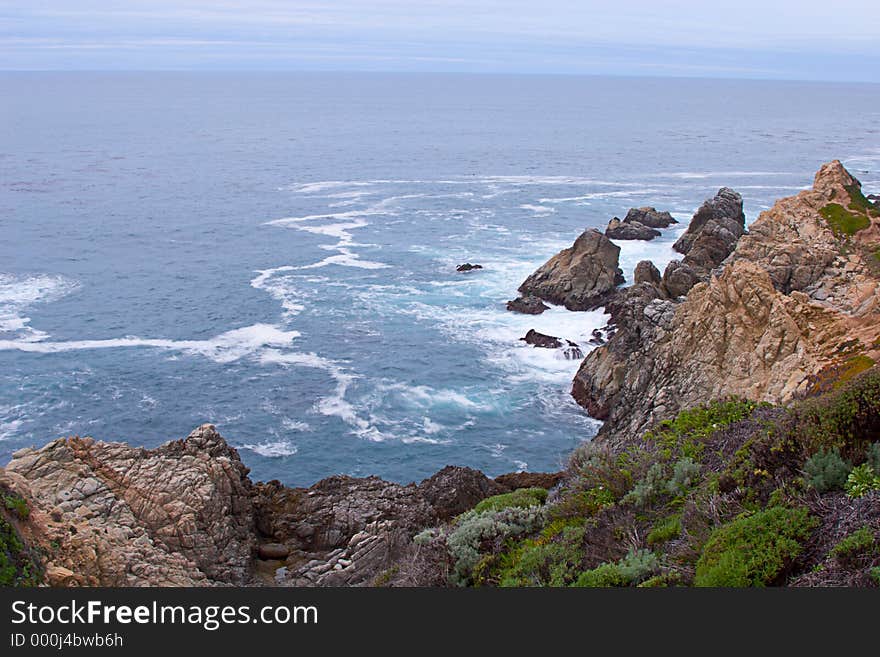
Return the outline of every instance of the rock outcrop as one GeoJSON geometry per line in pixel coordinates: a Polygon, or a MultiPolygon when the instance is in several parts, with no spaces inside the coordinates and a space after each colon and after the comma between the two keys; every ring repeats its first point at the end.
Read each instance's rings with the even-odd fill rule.
{"type": "Polygon", "coordinates": [[[457,272],[466,272],[483,269],[483,266],[478,264],[465,263],[457,266],[456,269],[457,272]]]}
{"type": "Polygon", "coordinates": [[[524,281],[518,291],[524,296],[534,296],[554,304],[563,305],[570,310],[592,310],[603,305],[613,293],[617,285],[624,283],[623,273],[618,264],[620,249],[597,230],[589,229],[579,236],[573,246],[563,250],[552,258],[524,281]]]}
{"type": "Polygon", "coordinates": [[[658,212],[654,207],[642,207],[638,208],[630,208],[623,222],[632,223],[638,223],[651,228],[666,228],[673,224],[678,223],[669,212],[663,211],[658,212]]]}
{"type": "Polygon", "coordinates": [[[239,585],[248,581],[252,553],[255,547],[251,484],[236,451],[225,443],[211,425],[204,425],[183,439],[152,450],[76,438],[54,441],[41,449],[20,449],[5,470],[7,476],[16,478],[31,503],[32,514],[46,543],[57,545],[47,565],[48,573],[67,573],[65,584],[116,586],[187,586],[217,583],[239,585]]]}
{"type": "Polygon", "coordinates": [[[623,240],[650,240],[661,235],[660,231],[645,225],[637,221],[630,221],[626,219],[622,221],[616,216],[609,221],[604,234],[609,238],[623,240]]]}
{"type": "Polygon", "coordinates": [[[619,441],[629,440],[656,421],[671,418],[681,408],[697,405],[709,399],[733,395],[779,403],[807,392],[824,371],[855,359],[869,365],[880,358],[880,280],[870,255],[880,244],[880,219],[864,209],[867,226],[851,236],[836,234],[821,211],[831,202],[846,207],[861,207],[858,184],[837,161],[821,167],[812,189],[777,202],[772,209],[762,213],[745,236],[735,240],[741,228],[741,201],[736,193],[725,189],[698,211],[688,239],[679,245],[687,254],[683,264],[696,253],[702,253],[689,270],[699,282],[689,289],[690,278],[681,283],[682,301],[671,283],[688,271],[681,267],[667,269],[660,294],[653,280],[628,288],[607,308],[620,328],[612,340],[587,355],[573,383],[572,395],[594,416],[606,421],[601,435],[619,441]],[[733,248],[718,271],[717,259],[733,248]]]}
{"type": "Polygon", "coordinates": [[[538,315],[549,309],[549,307],[541,301],[541,299],[535,296],[522,296],[507,302],[507,310],[523,314],[538,315]]]}

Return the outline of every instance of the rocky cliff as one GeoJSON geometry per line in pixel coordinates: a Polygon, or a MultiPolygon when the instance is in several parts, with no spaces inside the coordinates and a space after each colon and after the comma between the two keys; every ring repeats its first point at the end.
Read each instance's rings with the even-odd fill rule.
{"type": "Polygon", "coordinates": [[[686,252],[683,264],[696,274],[695,283],[682,300],[665,282],[676,274],[676,262],[670,265],[660,286],[652,279],[621,291],[608,307],[613,316],[626,319],[609,343],[588,354],[574,380],[572,394],[594,416],[606,421],[601,435],[626,442],[656,421],[673,417],[678,410],[716,397],[735,396],[778,403],[803,395],[833,373],[862,371],[880,358],[880,303],[877,250],[880,245],[880,214],[862,195],[859,182],[837,160],[821,167],[811,189],[777,202],[771,209],[762,213],[744,236],[741,231],[741,198],[726,188],[700,209],[677,248],[686,252]]]}

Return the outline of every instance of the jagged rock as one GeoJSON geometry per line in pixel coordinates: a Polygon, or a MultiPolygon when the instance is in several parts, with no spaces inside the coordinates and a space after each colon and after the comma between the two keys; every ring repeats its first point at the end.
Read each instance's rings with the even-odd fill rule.
{"type": "Polygon", "coordinates": [[[478,264],[465,263],[457,266],[456,269],[457,272],[470,272],[468,271],[483,269],[483,266],[478,264]]]}
{"type": "MultiPolygon", "coordinates": [[[[607,309],[620,329],[609,342],[588,354],[573,382],[572,395],[595,417],[605,420],[600,439],[621,443],[634,439],[654,422],[673,417],[679,409],[731,394],[780,404],[806,392],[818,375],[845,360],[854,351],[875,361],[880,360],[880,280],[866,259],[880,244],[880,217],[870,217],[871,225],[847,240],[835,236],[818,211],[831,201],[848,208],[859,185],[837,161],[822,166],[812,189],[777,202],[771,210],[763,212],[720,267],[720,274],[698,272],[687,261],[700,246],[701,232],[697,230],[683,261],[669,266],[662,282],[671,299],[661,294],[651,300],[655,286],[643,283],[621,291],[607,309]],[[678,279],[685,299],[676,303],[678,279]],[[702,281],[688,289],[695,278],[702,281]]],[[[718,222],[716,214],[738,215],[738,202],[732,193],[702,212],[704,228],[718,222]]],[[[724,249],[707,248],[713,259],[700,261],[714,268],[724,249]]]]}
{"type": "Polygon", "coordinates": [[[219,583],[239,585],[248,582],[252,550],[255,546],[250,481],[236,451],[227,445],[211,425],[202,425],[185,439],[151,450],[78,438],[57,440],[38,450],[19,450],[5,470],[24,479],[47,541],[57,545],[47,565],[48,571],[81,585],[126,586],[161,585],[186,586],[219,583]]]}
{"type": "Polygon", "coordinates": [[[678,223],[669,212],[658,212],[654,207],[642,207],[638,208],[630,208],[623,222],[631,223],[636,222],[651,228],[666,228],[671,225],[678,223]]]}
{"type": "Polygon", "coordinates": [[[566,340],[567,344],[563,349],[563,357],[567,360],[579,360],[583,358],[584,354],[577,343],[575,343],[569,340],[566,340]]]}
{"type": "Polygon", "coordinates": [[[465,467],[447,466],[418,485],[418,491],[431,505],[440,520],[445,521],[470,509],[485,498],[505,492],[504,487],[477,470],[465,467]]]}
{"type": "Polygon", "coordinates": [[[533,295],[551,303],[563,305],[570,310],[591,310],[603,305],[618,284],[625,282],[618,264],[620,249],[597,230],[589,229],[579,236],[572,247],[563,250],[552,258],[524,281],[518,290],[523,296],[533,295]]]}
{"type": "Polygon", "coordinates": [[[662,287],[668,297],[675,298],[685,296],[689,291],[701,279],[698,275],[689,265],[677,260],[673,260],[667,266],[662,279],[662,287]]]}
{"type": "Polygon", "coordinates": [[[645,283],[649,283],[658,286],[661,284],[661,276],[659,271],[657,268],[651,261],[643,260],[638,263],[634,271],[634,284],[645,283]]]}
{"type": "Polygon", "coordinates": [[[531,296],[522,296],[507,302],[507,310],[524,314],[536,315],[542,313],[550,307],[545,304],[537,297],[531,296]]]}
{"type": "Polygon", "coordinates": [[[519,339],[536,347],[553,349],[560,348],[564,345],[563,344],[560,339],[554,336],[550,336],[536,331],[534,329],[530,329],[524,337],[519,339]]]}
{"type": "Polygon", "coordinates": [[[723,186],[714,198],[706,201],[695,213],[687,230],[672,248],[680,253],[691,256],[688,264],[710,270],[719,265],[732,251],[739,237],[744,233],[745,219],[741,195],[729,188],[723,186]]]}
{"type": "Polygon", "coordinates": [[[660,236],[661,232],[636,221],[630,221],[626,220],[622,221],[618,218],[614,217],[609,222],[604,233],[608,238],[624,240],[650,240],[660,236]]]}

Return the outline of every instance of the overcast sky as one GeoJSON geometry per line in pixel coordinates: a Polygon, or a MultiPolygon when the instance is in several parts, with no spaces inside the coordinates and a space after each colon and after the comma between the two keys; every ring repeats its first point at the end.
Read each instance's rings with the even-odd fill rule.
{"type": "Polygon", "coordinates": [[[880,81],[880,0],[609,0],[341,0],[313,1],[249,0],[245,3],[226,0],[0,0],[0,69],[228,69],[442,71],[659,75],[880,81]]]}

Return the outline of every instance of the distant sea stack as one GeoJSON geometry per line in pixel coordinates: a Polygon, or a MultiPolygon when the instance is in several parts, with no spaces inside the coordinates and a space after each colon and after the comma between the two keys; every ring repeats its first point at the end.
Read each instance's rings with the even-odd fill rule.
{"type": "Polygon", "coordinates": [[[571,394],[595,417],[606,421],[600,435],[617,442],[629,440],[657,421],[673,417],[678,410],[710,399],[734,395],[780,403],[806,393],[837,371],[861,371],[880,359],[880,212],[862,195],[860,183],[836,160],[821,166],[811,189],[778,201],[771,209],[762,213],[745,235],[741,196],[726,187],[700,208],[676,248],[686,256],[669,264],[659,285],[654,274],[644,267],[638,284],[618,291],[607,307],[618,329],[609,342],[588,354],[574,380],[571,394]]]}

